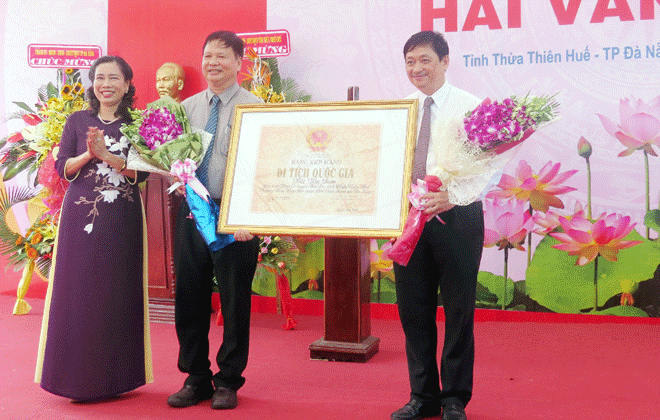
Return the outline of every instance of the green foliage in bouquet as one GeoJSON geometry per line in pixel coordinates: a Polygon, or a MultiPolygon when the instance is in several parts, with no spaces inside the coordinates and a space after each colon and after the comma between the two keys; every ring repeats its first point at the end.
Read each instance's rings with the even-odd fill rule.
{"type": "Polygon", "coordinates": [[[526,115],[534,121],[537,125],[557,118],[557,109],[560,105],[554,99],[557,94],[550,95],[534,96],[528,94],[524,97],[519,98],[515,96],[511,97],[517,108],[523,108],[526,115]]]}
{"type": "Polygon", "coordinates": [[[140,156],[145,162],[162,170],[169,171],[173,162],[180,160],[191,159],[198,163],[203,156],[203,146],[202,133],[198,131],[193,131],[183,106],[167,96],[165,96],[147,105],[146,110],[131,110],[133,122],[129,124],[123,124],[120,130],[130,141],[140,156]]]}

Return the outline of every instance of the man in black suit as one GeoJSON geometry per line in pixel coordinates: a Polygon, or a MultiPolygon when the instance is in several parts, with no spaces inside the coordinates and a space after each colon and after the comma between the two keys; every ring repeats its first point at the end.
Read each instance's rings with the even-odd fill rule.
{"type": "MultiPolygon", "coordinates": [[[[439,216],[445,224],[434,217],[427,222],[407,265],[394,264],[399,314],[405,335],[411,395],[410,401],[390,416],[394,420],[413,420],[443,414],[443,420],[466,420],[464,409],[472,395],[474,355],[473,329],[477,276],[482,252],[484,233],[483,211],[481,201],[475,201],[467,205],[455,205],[449,200],[452,196],[451,188],[426,194],[425,213],[439,216]],[[437,329],[436,320],[438,287],[440,288],[445,314],[445,336],[439,373],[437,359],[437,329]]],[[[462,118],[466,112],[473,110],[481,102],[478,98],[447,83],[444,76],[449,64],[448,46],[442,35],[436,32],[426,31],[413,35],[403,47],[407,74],[411,82],[418,90],[408,98],[418,98],[421,116],[413,172],[413,182],[422,177],[437,164],[435,154],[431,152],[433,141],[431,127],[451,118],[462,118]]]]}

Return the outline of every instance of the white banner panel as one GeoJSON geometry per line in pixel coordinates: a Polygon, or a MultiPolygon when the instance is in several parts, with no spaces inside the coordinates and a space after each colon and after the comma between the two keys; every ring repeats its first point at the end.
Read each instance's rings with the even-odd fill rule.
{"type": "MultiPolygon", "coordinates": [[[[587,173],[584,159],[577,154],[577,143],[582,135],[594,146],[591,158],[593,215],[597,216],[604,211],[630,215],[640,232],[644,231],[645,176],[644,159],[641,150],[626,157],[616,157],[625,147],[606,132],[596,114],[601,114],[619,123],[619,99],[633,96],[648,103],[660,93],[660,2],[656,0],[619,0],[615,1],[579,0],[524,1],[518,0],[421,0],[402,2],[363,1],[309,2],[302,0],[268,0],[268,28],[286,28],[291,36],[292,54],[279,60],[279,70],[284,77],[294,77],[303,89],[311,93],[313,100],[345,100],[348,86],[360,86],[360,100],[403,98],[414,90],[405,75],[402,48],[409,36],[423,29],[433,29],[445,34],[450,50],[449,82],[482,98],[497,100],[513,95],[557,93],[562,119],[532,136],[504,172],[513,175],[519,160],[526,160],[537,173],[548,161],[561,162],[561,172],[574,169],[580,170],[564,184],[578,189],[561,197],[567,209],[572,209],[576,201],[587,204],[587,173]]],[[[657,208],[660,185],[660,158],[650,156],[649,160],[651,208],[657,208]]],[[[525,278],[525,253],[513,252],[508,274],[517,280],[525,278]]],[[[486,248],[482,269],[501,273],[501,252],[486,248]]]]}
{"type": "MultiPolygon", "coordinates": [[[[24,102],[31,107],[37,102],[37,88],[55,80],[58,71],[52,68],[42,68],[36,64],[31,67],[29,61],[30,45],[89,46],[99,46],[101,54],[107,54],[108,0],[33,0],[27,3],[23,0],[6,0],[0,3],[0,11],[3,22],[0,38],[2,49],[0,56],[0,117],[0,137],[20,129],[26,125],[21,121],[4,121],[8,115],[18,110],[12,101],[24,102]]],[[[83,79],[86,88],[92,84],[88,80],[86,71],[83,71],[83,79]]],[[[64,58],[75,58],[73,55],[66,55],[72,48],[58,48],[66,52],[64,58]]],[[[55,58],[59,49],[55,49],[55,58]]],[[[67,64],[65,59],[61,63],[67,64]]],[[[77,48],[87,50],[90,48],[77,48]]]]}

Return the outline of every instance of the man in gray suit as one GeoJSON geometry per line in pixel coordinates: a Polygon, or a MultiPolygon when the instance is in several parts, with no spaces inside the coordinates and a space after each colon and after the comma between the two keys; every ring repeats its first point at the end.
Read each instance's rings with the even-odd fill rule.
{"type": "MultiPolygon", "coordinates": [[[[182,389],[168,398],[168,405],[175,407],[188,407],[210,398],[213,409],[233,409],[238,405],[237,391],[246,381],[242,375],[248,360],[252,281],[257,265],[259,239],[243,229],[234,234],[235,241],[217,251],[210,251],[189,215],[190,209],[184,201],[178,215],[174,248],[176,277],[175,324],[180,347],[178,362],[178,370],[188,374],[182,389]],[[224,320],[223,342],[215,358],[220,371],[213,375],[209,358],[209,335],[212,285],[214,275],[219,281],[222,316],[224,320]]],[[[219,31],[210,34],[204,43],[202,65],[202,72],[209,87],[182,102],[193,127],[202,128],[214,136],[211,146],[197,169],[197,176],[209,191],[213,200],[219,204],[222,194],[231,124],[235,106],[242,103],[261,103],[261,99],[237,85],[237,75],[241,68],[244,46],[243,41],[233,32],[219,31]]]]}

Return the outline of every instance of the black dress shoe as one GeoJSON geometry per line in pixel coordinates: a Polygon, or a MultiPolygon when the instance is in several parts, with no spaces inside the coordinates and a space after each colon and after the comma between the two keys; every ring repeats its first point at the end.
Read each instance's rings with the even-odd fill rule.
{"type": "Polygon", "coordinates": [[[463,406],[455,403],[451,403],[443,407],[443,413],[442,420],[467,420],[466,414],[464,410],[463,406]]]}
{"type": "Polygon", "coordinates": [[[413,397],[406,405],[392,413],[391,420],[416,420],[427,417],[438,416],[441,412],[441,408],[438,404],[430,402],[423,402],[413,397]]]}
{"type": "Polygon", "coordinates": [[[211,398],[213,394],[213,387],[210,383],[208,386],[202,386],[184,385],[182,389],[175,393],[169,396],[167,402],[170,406],[179,408],[192,406],[195,405],[201,401],[206,400],[211,398]]]}
{"type": "Polygon", "coordinates": [[[218,387],[213,394],[211,406],[214,409],[231,409],[235,408],[238,404],[237,393],[233,390],[228,388],[222,387],[218,387]]]}

